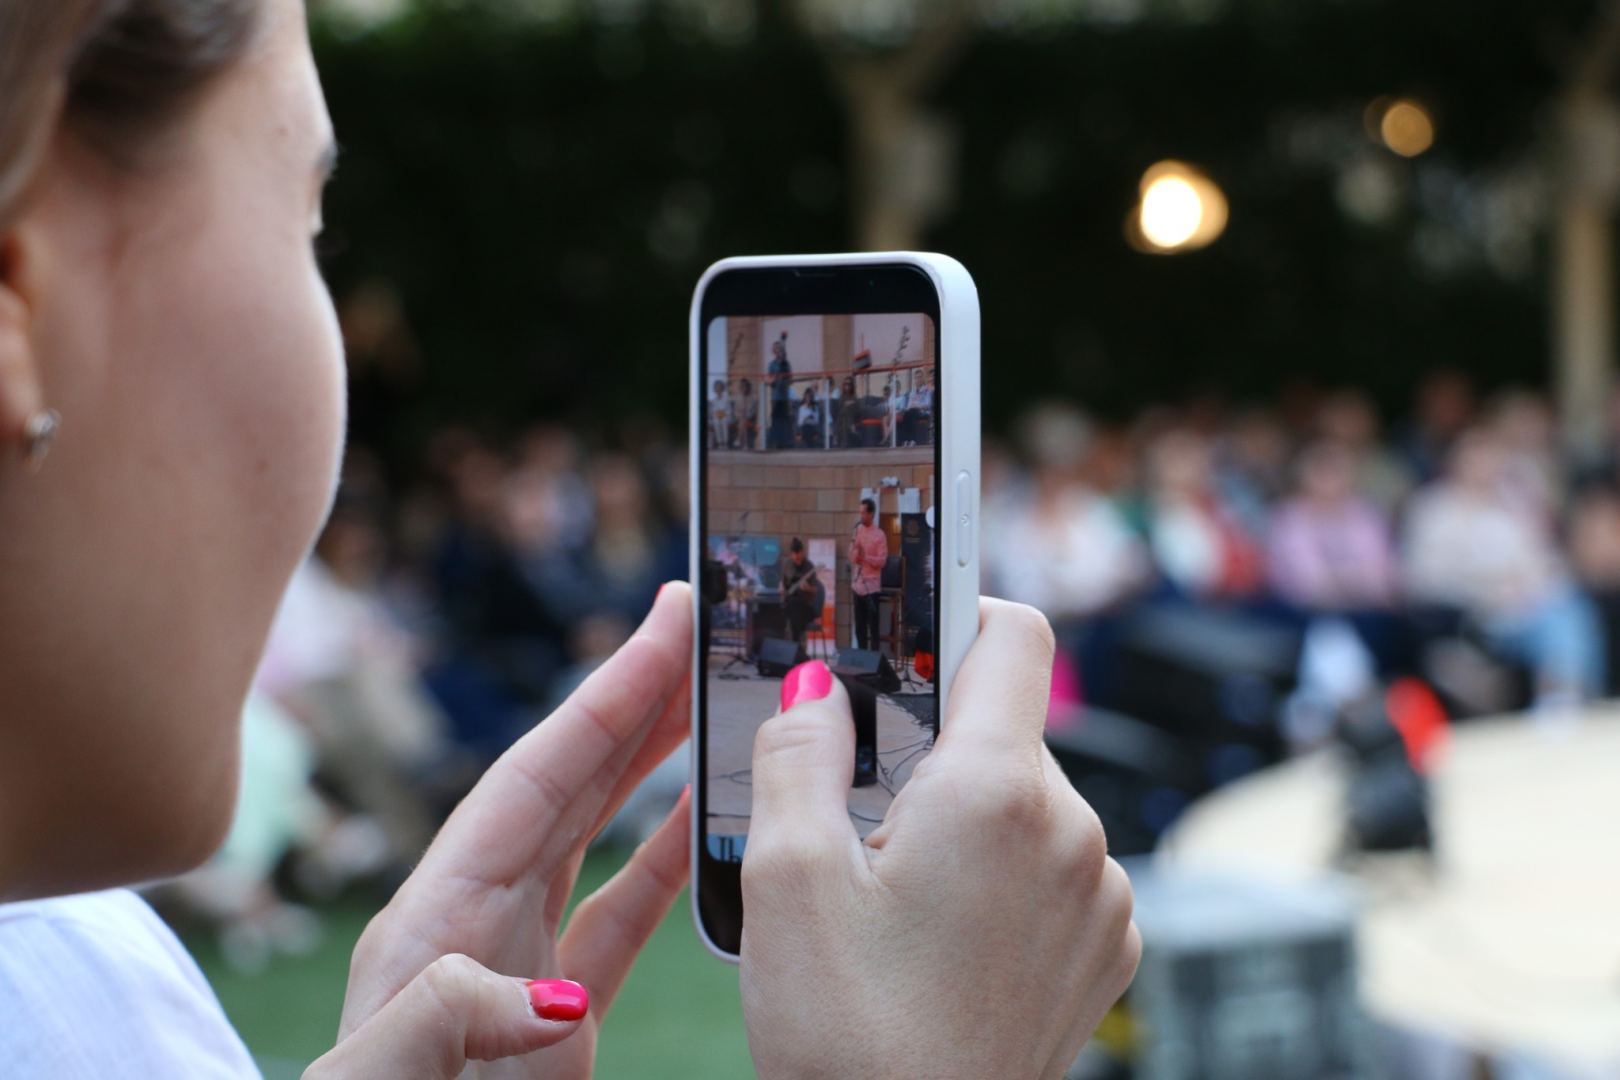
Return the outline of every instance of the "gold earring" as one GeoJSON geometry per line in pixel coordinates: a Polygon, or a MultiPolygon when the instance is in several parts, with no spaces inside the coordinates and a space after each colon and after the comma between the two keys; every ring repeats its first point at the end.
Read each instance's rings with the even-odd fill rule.
{"type": "Polygon", "coordinates": [[[54,409],[47,408],[34,413],[25,424],[22,447],[23,466],[31,473],[38,473],[44,462],[59,431],[62,416],[54,409]]]}

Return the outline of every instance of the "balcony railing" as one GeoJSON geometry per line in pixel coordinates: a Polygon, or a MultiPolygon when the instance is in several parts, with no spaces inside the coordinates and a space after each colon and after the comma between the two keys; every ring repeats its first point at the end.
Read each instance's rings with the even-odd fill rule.
{"type": "Polygon", "coordinates": [[[917,363],[853,372],[800,372],[789,375],[710,379],[706,404],[706,439],[710,448],[765,452],[792,449],[849,449],[932,445],[935,413],[932,364],[917,363]]]}

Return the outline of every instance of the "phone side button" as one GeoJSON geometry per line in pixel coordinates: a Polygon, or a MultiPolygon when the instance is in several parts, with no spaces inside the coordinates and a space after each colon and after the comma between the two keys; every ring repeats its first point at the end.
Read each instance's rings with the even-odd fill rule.
{"type": "Polygon", "coordinates": [[[971,476],[966,470],[960,472],[956,478],[955,505],[957,513],[956,520],[956,553],[959,567],[967,567],[973,560],[973,485],[971,476]]]}

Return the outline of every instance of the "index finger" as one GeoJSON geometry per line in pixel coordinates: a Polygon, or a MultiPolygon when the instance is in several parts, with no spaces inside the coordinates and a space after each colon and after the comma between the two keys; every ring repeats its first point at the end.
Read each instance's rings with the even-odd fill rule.
{"type": "MultiPolygon", "coordinates": [[[[687,585],[677,582],[665,585],[638,631],[554,712],[512,746],[488,771],[448,820],[423,860],[423,869],[430,866],[487,881],[510,881],[533,867],[543,848],[565,852],[568,846],[549,844],[553,832],[587,790],[606,798],[616,785],[603,771],[615,767],[622,771],[633,760],[635,745],[644,740],[672,696],[680,692],[690,669],[692,642],[692,597],[687,585]]],[[[597,814],[593,806],[584,815],[587,825],[597,814]]]]}
{"type": "Polygon", "coordinates": [[[946,711],[932,756],[951,759],[961,755],[1039,755],[1042,750],[1056,640],[1047,618],[1034,608],[997,599],[980,598],[980,629],[950,688],[946,711]]]}

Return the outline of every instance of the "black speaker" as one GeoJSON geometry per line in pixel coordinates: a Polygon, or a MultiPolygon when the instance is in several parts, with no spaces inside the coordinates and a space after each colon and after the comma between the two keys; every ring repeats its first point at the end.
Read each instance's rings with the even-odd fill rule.
{"type": "Polygon", "coordinates": [[[900,689],[901,681],[888,661],[879,651],[847,648],[839,651],[836,662],[832,666],[833,673],[853,679],[857,679],[880,692],[893,693],[900,689]]]}
{"type": "Polygon", "coordinates": [[[757,663],[757,669],[760,675],[771,677],[784,677],[790,669],[807,659],[803,645],[788,639],[774,638],[765,638],[761,641],[757,663]]]}
{"type": "Polygon", "coordinates": [[[761,655],[764,641],[770,638],[786,638],[790,636],[785,607],[774,596],[767,599],[763,598],[755,607],[750,619],[749,628],[749,655],[757,659],[761,655]]]}
{"type": "Polygon", "coordinates": [[[867,680],[865,676],[845,674],[835,669],[849,696],[856,739],[856,747],[852,786],[859,788],[879,783],[877,749],[877,691],[867,680]]]}

